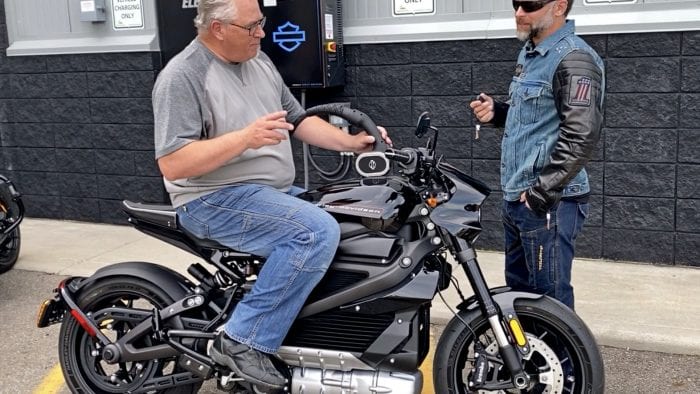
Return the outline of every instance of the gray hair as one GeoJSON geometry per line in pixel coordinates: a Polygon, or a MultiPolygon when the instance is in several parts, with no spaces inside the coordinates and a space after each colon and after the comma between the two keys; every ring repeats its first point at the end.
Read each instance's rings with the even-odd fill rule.
{"type": "Polygon", "coordinates": [[[199,0],[198,5],[198,12],[194,22],[196,28],[199,32],[208,30],[210,25],[213,20],[231,21],[235,18],[237,11],[236,5],[234,0],[199,0]]]}

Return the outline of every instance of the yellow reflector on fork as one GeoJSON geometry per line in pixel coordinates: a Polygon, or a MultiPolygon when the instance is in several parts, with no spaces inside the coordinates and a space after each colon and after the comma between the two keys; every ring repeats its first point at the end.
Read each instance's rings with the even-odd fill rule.
{"type": "Polygon", "coordinates": [[[509,326],[518,346],[521,347],[525,346],[527,343],[524,333],[517,319],[509,319],[509,326]]]}

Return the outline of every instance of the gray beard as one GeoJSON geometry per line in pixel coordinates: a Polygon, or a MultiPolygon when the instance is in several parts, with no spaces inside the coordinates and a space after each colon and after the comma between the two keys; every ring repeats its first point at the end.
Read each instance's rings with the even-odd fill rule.
{"type": "Polygon", "coordinates": [[[516,36],[518,40],[523,41],[531,40],[539,35],[542,31],[547,29],[552,26],[554,22],[553,15],[553,8],[550,8],[548,12],[538,24],[533,25],[529,31],[521,31],[516,29],[516,36]]]}
{"type": "Polygon", "coordinates": [[[528,40],[529,39],[531,34],[527,31],[523,31],[517,30],[516,32],[516,36],[518,40],[523,41],[523,42],[528,40]]]}

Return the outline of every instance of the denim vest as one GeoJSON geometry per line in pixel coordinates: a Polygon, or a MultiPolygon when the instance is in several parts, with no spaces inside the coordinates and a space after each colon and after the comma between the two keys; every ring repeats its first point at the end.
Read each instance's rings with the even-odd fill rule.
{"type": "MultiPolygon", "coordinates": [[[[555,72],[563,58],[574,50],[584,50],[592,55],[600,69],[604,70],[603,62],[593,49],[581,39],[574,34],[574,20],[568,20],[564,26],[545,39],[533,49],[530,40],[523,48],[519,54],[516,71],[509,88],[509,106],[502,143],[501,170],[501,183],[504,199],[508,201],[517,201],[521,193],[534,184],[542,168],[546,165],[558,139],[560,119],[555,104],[552,83],[555,72]]],[[[562,197],[571,197],[585,194],[591,192],[586,171],[582,169],[563,190],[562,197]]]]}

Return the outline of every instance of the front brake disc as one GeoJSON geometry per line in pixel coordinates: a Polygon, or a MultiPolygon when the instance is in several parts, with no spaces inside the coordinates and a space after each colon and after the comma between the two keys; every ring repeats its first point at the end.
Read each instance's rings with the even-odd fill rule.
{"type": "MultiPolygon", "coordinates": [[[[530,352],[522,358],[525,360],[524,367],[533,377],[532,368],[537,370],[528,390],[532,390],[535,384],[540,384],[544,386],[541,393],[546,394],[559,394],[563,393],[564,377],[563,369],[559,358],[550,346],[540,339],[528,333],[526,333],[530,346],[530,352]]],[[[498,344],[494,341],[486,347],[486,352],[490,355],[498,357],[498,344]]],[[[505,394],[511,392],[500,390],[496,391],[484,390],[479,390],[478,394],[505,394]]],[[[489,368],[494,368],[493,364],[489,363],[489,368]]],[[[521,393],[520,389],[512,392],[521,393]]]]}

